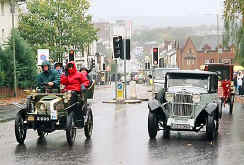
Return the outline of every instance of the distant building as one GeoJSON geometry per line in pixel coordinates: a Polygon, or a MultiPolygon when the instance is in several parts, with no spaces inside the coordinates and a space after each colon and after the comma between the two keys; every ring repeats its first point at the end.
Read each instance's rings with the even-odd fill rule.
{"type": "Polygon", "coordinates": [[[112,37],[113,33],[112,24],[108,22],[96,22],[98,23],[94,23],[95,28],[99,31],[97,32],[98,42],[100,42],[104,45],[105,45],[106,48],[111,48],[112,46],[112,37]]]}
{"type": "Polygon", "coordinates": [[[232,64],[234,60],[235,56],[235,53],[233,48],[222,48],[221,46],[215,47],[213,47],[207,43],[204,44],[200,50],[199,47],[200,44],[194,44],[193,40],[189,37],[181,48],[179,43],[177,43],[176,54],[177,66],[181,69],[193,70],[194,69],[200,69],[200,66],[205,64],[206,63],[228,63],[232,64]],[[199,48],[197,50],[196,46],[197,47],[199,48]]]}
{"type": "MultiPolygon", "coordinates": [[[[0,45],[4,44],[4,42],[6,42],[10,36],[11,31],[12,27],[12,21],[11,6],[10,4],[11,0],[0,0],[0,45]]],[[[15,24],[14,26],[16,27],[18,23],[18,11],[16,8],[15,12],[14,17],[15,15],[15,24]]],[[[16,7],[18,6],[16,2],[16,7]]]]}
{"type": "Polygon", "coordinates": [[[159,63],[159,67],[172,68],[172,67],[175,68],[177,67],[176,54],[176,41],[174,40],[172,41],[164,41],[160,47],[159,63]]]}
{"type": "Polygon", "coordinates": [[[130,39],[132,35],[132,22],[127,20],[117,20],[113,25],[113,35],[122,36],[124,38],[130,39]]]}

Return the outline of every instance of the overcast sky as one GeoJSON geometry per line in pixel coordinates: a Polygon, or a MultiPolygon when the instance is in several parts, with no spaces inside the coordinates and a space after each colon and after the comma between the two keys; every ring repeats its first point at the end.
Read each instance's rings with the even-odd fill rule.
{"type": "Polygon", "coordinates": [[[201,15],[204,13],[213,13],[217,11],[217,7],[221,0],[91,0],[91,6],[90,13],[94,16],[98,18],[118,17],[129,16],[182,16],[201,15]]]}

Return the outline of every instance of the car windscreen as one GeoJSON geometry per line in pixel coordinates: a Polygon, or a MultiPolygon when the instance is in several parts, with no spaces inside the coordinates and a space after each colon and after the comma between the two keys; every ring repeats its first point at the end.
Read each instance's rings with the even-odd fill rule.
{"type": "Polygon", "coordinates": [[[182,86],[198,87],[208,89],[208,79],[209,75],[205,74],[193,74],[182,73],[178,74],[167,74],[167,87],[182,86]]]}

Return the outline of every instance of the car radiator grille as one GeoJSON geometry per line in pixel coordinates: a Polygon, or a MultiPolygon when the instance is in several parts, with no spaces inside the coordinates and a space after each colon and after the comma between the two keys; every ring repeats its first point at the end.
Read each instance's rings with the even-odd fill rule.
{"type": "Polygon", "coordinates": [[[173,115],[178,116],[191,116],[193,110],[193,106],[192,95],[179,94],[175,94],[173,104],[173,115]]]}

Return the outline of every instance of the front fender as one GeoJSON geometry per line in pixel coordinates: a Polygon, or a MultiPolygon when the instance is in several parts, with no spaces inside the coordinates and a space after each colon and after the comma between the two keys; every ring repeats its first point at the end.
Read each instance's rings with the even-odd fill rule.
{"type": "Polygon", "coordinates": [[[155,111],[160,108],[161,108],[161,105],[159,101],[155,99],[154,99],[150,101],[149,100],[148,107],[151,112],[155,111]]]}
{"type": "Polygon", "coordinates": [[[17,117],[19,115],[23,117],[21,118],[25,118],[26,112],[27,110],[24,108],[21,109],[21,111],[20,109],[16,115],[17,117]]]}
{"type": "Polygon", "coordinates": [[[218,108],[218,104],[216,103],[209,103],[205,108],[206,112],[210,115],[213,115],[213,112],[218,108]]]}

